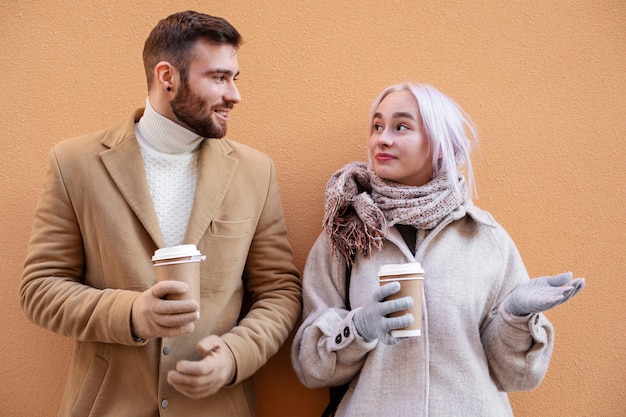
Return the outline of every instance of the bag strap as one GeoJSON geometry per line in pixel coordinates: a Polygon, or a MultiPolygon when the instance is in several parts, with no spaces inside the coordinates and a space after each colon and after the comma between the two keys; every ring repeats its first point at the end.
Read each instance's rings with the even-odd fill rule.
{"type": "Polygon", "coordinates": [[[346,268],[345,289],[345,300],[346,308],[349,312],[351,310],[350,299],[350,283],[351,279],[352,263],[349,263],[346,268]]]}

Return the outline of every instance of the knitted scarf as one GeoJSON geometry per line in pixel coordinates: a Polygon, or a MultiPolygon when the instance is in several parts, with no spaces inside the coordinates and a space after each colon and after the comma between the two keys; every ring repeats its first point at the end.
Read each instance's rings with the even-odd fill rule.
{"type": "Polygon", "coordinates": [[[348,164],[334,174],[328,182],[325,195],[325,213],[322,225],[330,235],[334,254],[343,256],[350,264],[352,255],[359,252],[369,257],[374,248],[381,249],[386,228],[398,224],[410,225],[420,230],[430,230],[455,209],[464,202],[467,189],[463,176],[459,178],[459,194],[452,186],[444,173],[422,186],[409,186],[381,179],[363,162],[353,162],[348,164]]]}

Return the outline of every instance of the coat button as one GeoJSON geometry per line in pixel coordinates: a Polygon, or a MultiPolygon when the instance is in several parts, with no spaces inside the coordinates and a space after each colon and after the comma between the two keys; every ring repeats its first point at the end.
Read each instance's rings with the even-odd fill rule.
{"type": "Polygon", "coordinates": [[[348,338],[350,335],[350,331],[349,327],[346,327],[344,330],[343,334],[345,338],[348,338]]]}
{"type": "Polygon", "coordinates": [[[167,408],[169,404],[168,400],[167,399],[163,399],[161,403],[161,407],[163,408],[167,408]]]}
{"type": "Polygon", "coordinates": [[[163,354],[165,355],[169,355],[171,352],[171,347],[168,345],[167,345],[163,347],[163,354]]]}
{"type": "Polygon", "coordinates": [[[336,344],[340,344],[342,340],[342,338],[341,334],[339,335],[337,335],[335,341],[336,344]]]}

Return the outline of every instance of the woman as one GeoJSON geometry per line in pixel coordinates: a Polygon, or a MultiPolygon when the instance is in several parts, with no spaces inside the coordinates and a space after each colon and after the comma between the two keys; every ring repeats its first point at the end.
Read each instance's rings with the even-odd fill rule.
{"type": "Polygon", "coordinates": [[[469,155],[475,136],[470,120],[452,100],[431,86],[405,83],[386,88],[372,104],[368,163],[352,162],[331,176],[326,193],[324,228],[308,256],[303,278],[304,318],[293,342],[292,361],[298,377],[309,389],[351,383],[337,411],[337,416],[511,416],[512,412],[506,392],[534,389],[545,376],[553,347],[553,328],[542,312],[572,298],[584,285],[584,278],[573,280],[570,273],[530,280],[517,249],[505,230],[486,212],[472,205],[473,175],[469,155]],[[424,284],[422,336],[399,339],[391,336],[388,331],[412,324],[411,314],[389,319],[384,315],[405,309],[414,303],[410,296],[387,302],[384,298],[400,290],[398,282],[379,287],[377,272],[382,265],[419,262],[425,271],[424,284]],[[351,309],[346,308],[346,275],[350,273],[349,296],[351,309]]]}

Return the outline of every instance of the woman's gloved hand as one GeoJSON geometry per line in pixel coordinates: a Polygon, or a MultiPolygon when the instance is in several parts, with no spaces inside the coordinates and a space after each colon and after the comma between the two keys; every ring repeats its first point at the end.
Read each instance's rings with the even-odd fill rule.
{"type": "Polygon", "coordinates": [[[357,332],[365,341],[369,342],[378,339],[389,346],[397,343],[401,340],[388,334],[392,330],[403,328],[413,324],[414,319],[411,314],[407,314],[397,317],[386,317],[388,314],[408,309],[412,307],[414,303],[412,297],[408,296],[393,300],[384,301],[385,298],[400,291],[401,287],[399,282],[393,282],[380,287],[373,295],[370,301],[357,310],[353,318],[354,325],[357,332]]]}
{"type": "Polygon", "coordinates": [[[554,308],[570,299],[575,295],[584,287],[585,283],[584,278],[579,278],[572,280],[572,272],[567,272],[555,276],[551,276],[536,278],[520,285],[511,292],[503,301],[505,309],[510,313],[517,316],[523,316],[534,313],[539,313],[554,308]]]}

